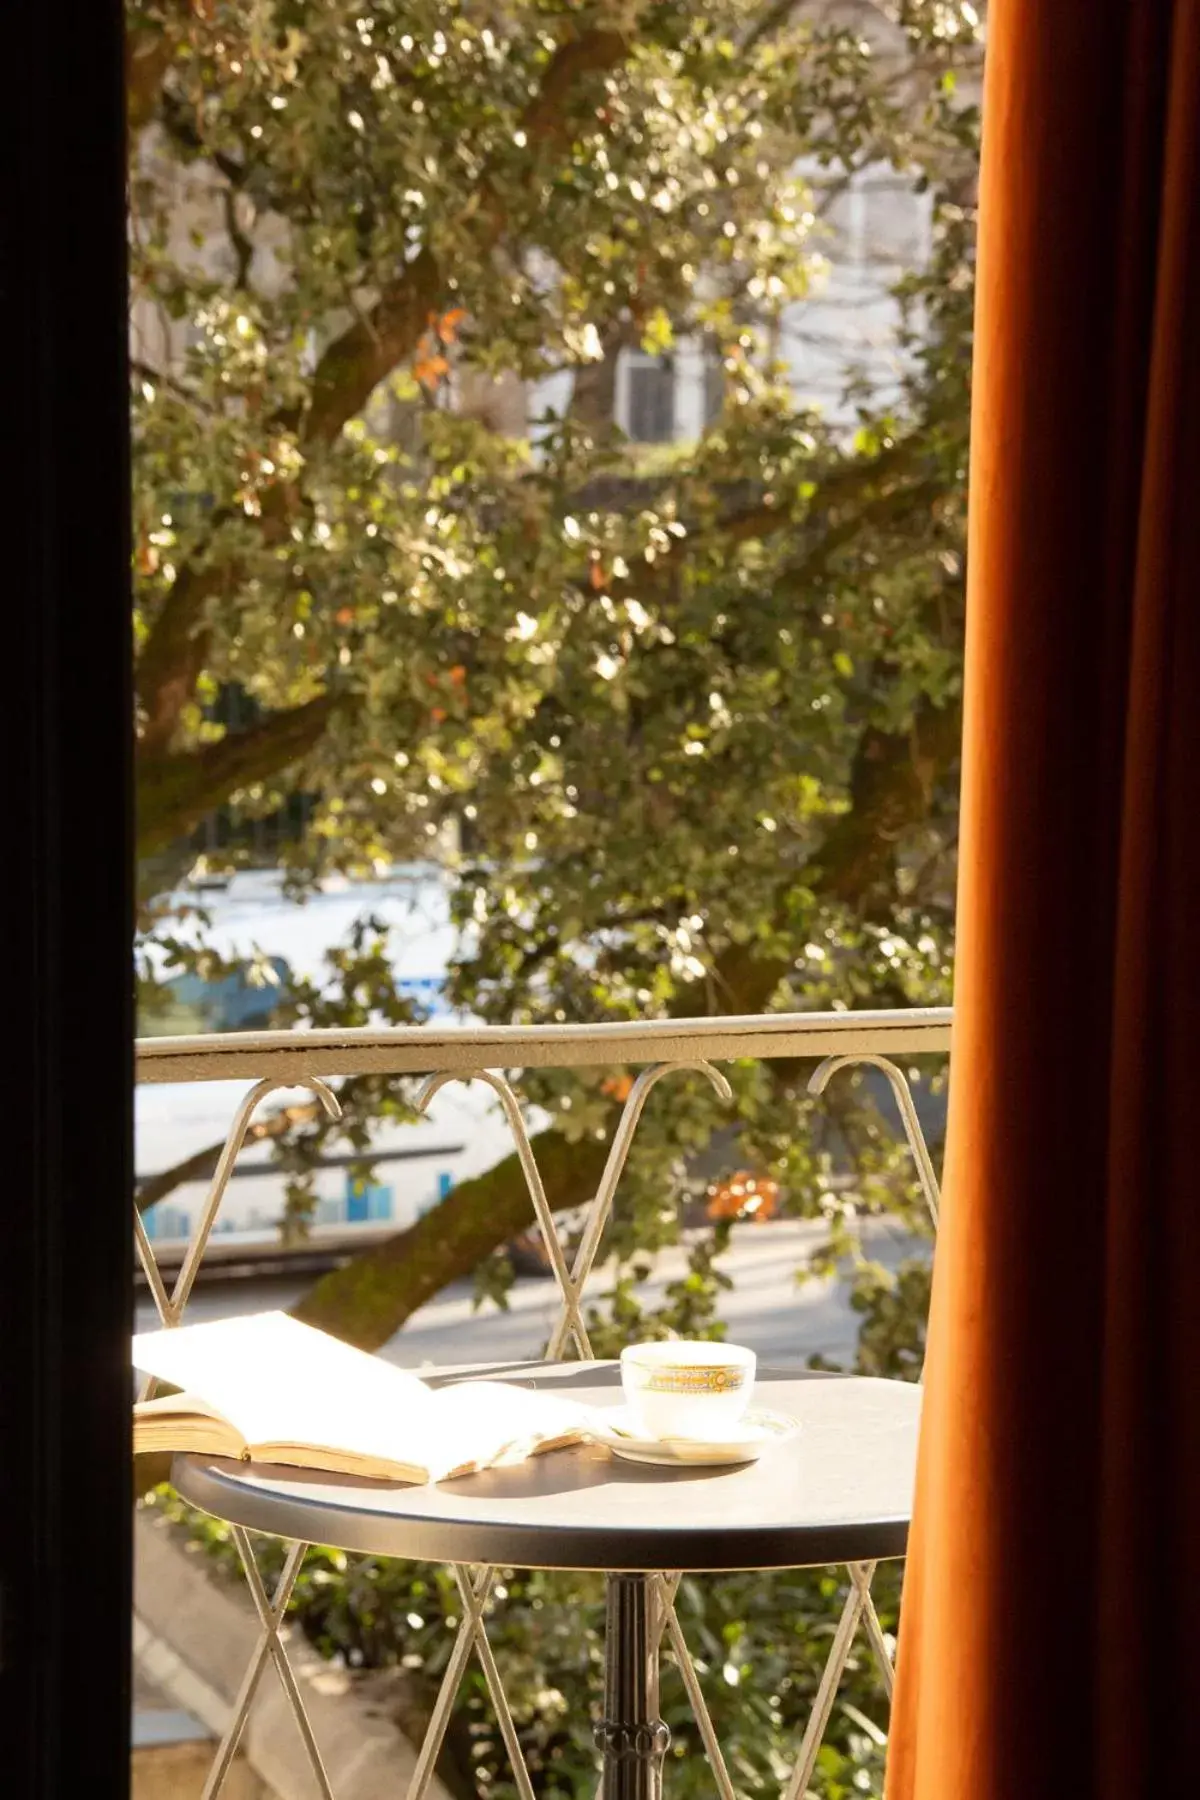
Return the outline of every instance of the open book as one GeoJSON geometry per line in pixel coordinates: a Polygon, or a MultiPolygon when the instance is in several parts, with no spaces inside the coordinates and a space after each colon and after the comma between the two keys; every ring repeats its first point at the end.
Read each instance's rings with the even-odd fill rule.
{"type": "Polygon", "coordinates": [[[185,1391],[135,1405],[134,1452],[187,1452],[260,1461],[398,1482],[425,1483],[519,1461],[535,1453],[607,1434],[594,1410],[547,1393],[495,1381],[466,1381],[434,1391],[413,1375],[276,1311],[138,1335],[132,1344],[135,1367],[185,1391]]]}

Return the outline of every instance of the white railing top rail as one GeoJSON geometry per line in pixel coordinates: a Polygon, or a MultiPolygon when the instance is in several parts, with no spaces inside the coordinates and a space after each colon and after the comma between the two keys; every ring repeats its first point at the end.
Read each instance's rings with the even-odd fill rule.
{"type": "Polygon", "coordinates": [[[366,1028],[268,1031],[141,1039],[136,1046],[136,1079],[142,1083],[271,1078],[277,1083],[314,1076],[451,1072],[495,1068],[603,1065],[607,1063],[647,1064],[702,1057],[715,1060],[842,1056],[868,1052],[890,1056],[950,1050],[951,1008],[794,1013],[589,1024],[486,1026],[430,1025],[384,1029],[366,1028]]]}

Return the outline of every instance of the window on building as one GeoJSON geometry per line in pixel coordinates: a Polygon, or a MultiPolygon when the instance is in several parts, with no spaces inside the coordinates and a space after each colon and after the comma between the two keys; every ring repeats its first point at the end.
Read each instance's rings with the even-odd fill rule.
{"type": "Polygon", "coordinates": [[[635,356],[628,361],[626,396],[626,433],[632,441],[643,443],[665,443],[673,440],[675,428],[675,368],[672,359],[635,356]]]}

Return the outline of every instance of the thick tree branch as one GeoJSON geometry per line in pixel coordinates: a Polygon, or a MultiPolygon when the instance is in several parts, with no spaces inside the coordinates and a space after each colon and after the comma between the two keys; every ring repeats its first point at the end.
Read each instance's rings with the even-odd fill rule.
{"type": "Polygon", "coordinates": [[[766,39],[787,26],[798,9],[798,0],[773,0],[748,30],[742,41],[742,54],[746,55],[766,39]]]}
{"type": "MultiPolygon", "coordinates": [[[[145,1213],[184,1183],[210,1180],[216,1169],[226,1141],[222,1139],[201,1149],[174,1165],[142,1180],[137,1187],[136,1203],[139,1213],[145,1213]]],[[[244,1145],[277,1140],[299,1125],[312,1122],[320,1116],[321,1108],[314,1102],[281,1108],[264,1119],[252,1121],[245,1134],[244,1145]]]]}
{"type": "Polygon", "coordinates": [[[136,673],[137,695],[142,714],[142,733],[138,753],[143,759],[167,751],[182,710],[192,698],[209,650],[209,635],[199,628],[208,601],[239,580],[238,566],[232,562],[202,566],[187,564],[180,568],[155,619],[140,656],[136,673]]]}
{"type": "MultiPolygon", "coordinates": [[[[533,1208],[520,1164],[514,1153],[483,1175],[460,1185],[412,1227],[319,1280],[293,1309],[297,1317],[367,1349],[376,1349],[388,1341],[410,1315],[451,1282],[470,1275],[484,1258],[526,1229],[533,1219],[533,1208]]],[[[607,1155],[608,1137],[573,1143],[551,1128],[536,1134],[533,1147],[551,1209],[557,1213],[585,1205],[593,1198],[607,1155]]],[[[786,961],[757,958],[749,947],[729,946],[722,958],[717,981],[728,1012],[761,1012],[789,966],[786,961]]],[[[698,987],[692,1003],[679,1008],[680,1016],[703,1012],[704,996],[698,987]]]]}
{"type": "MultiPolygon", "coordinates": [[[[385,1344],[409,1315],[455,1279],[471,1272],[488,1254],[526,1229],[532,1217],[532,1204],[516,1155],[509,1156],[484,1174],[463,1183],[411,1227],[342,1268],[322,1277],[292,1309],[296,1317],[370,1351],[385,1344]]],[[[592,1138],[575,1145],[551,1129],[536,1136],[534,1147],[550,1207],[557,1212],[582,1205],[592,1198],[607,1156],[607,1143],[592,1138]]]]}
{"type": "MultiPolygon", "coordinates": [[[[431,251],[426,247],[384,291],[365,318],[356,321],[323,352],[314,374],[310,404],[301,429],[304,441],[312,446],[332,443],[348,420],[360,412],[377,385],[415,350],[443,296],[443,274],[431,251]]],[[[576,126],[571,104],[580,83],[617,66],[629,55],[633,40],[627,32],[587,30],[561,44],[550,58],[538,92],[525,110],[520,124],[531,147],[520,186],[531,192],[537,184],[544,154],[570,144],[576,126]]],[[[477,241],[484,253],[494,248],[502,237],[509,221],[492,173],[485,171],[478,188],[477,241]]]]}
{"type": "MultiPolygon", "coordinates": [[[[470,1275],[487,1256],[527,1229],[534,1218],[532,1204],[518,1158],[513,1153],[480,1177],[464,1182],[411,1227],[320,1279],[292,1309],[296,1317],[370,1351],[384,1345],[413,1313],[452,1282],[470,1275]]],[[[608,1140],[591,1138],[574,1144],[552,1128],[536,1134],[533,1147],[551,1210],[560,1213],[586,1205],[593,1197],[607,1158],[608,1140]]],[[[739,945],[727,952],[721,985],[733,1012],[762,1010],[788,965],[756,959],[739,945]]]]}
{"type": "MultiPolygon", "coordinates": [[[[823,474],[814,470],[816,488],[800,529],[806,529],[810,522],[837,514],[845,507],[859,508],[850,515],[856,523],[862,516],[862,506],[876,503],[868,498],[879,490],[879,497],[909,491],[901,486],[912,474],[929,469],[930,453],[924,434],[915,430],[872,457],[847,458],[830,466],[823,474]]],[[[765,499],[722,515],[708,533],[692,533],[690,542],[704,541],[709,535],[728,541],[739,542],[777,535],[781,530],[797,530],[796,518],[790,507],[769,503],[765,499]]]]}
{"type": "Polygon", "coordinates": [[[407,267],[403,275],[387,287],[375,305],[329,345],[320,358],[312,380],[311,396],[302,426],[302,440],[311,447],[332,444],[348,421],[360,412],[379,383],[415,351],[442,294],[443,281],[440,267],[427,247],[407,267]]]}
{"type": "MultiPolygon", "coordinates": [[[[414,352],[443,296],[443,275],[432,253],[426,248],[390,283],[374,306],[328,346],[314,371],[308,407],[299,423],[303,442],[310,449],[333,443],[347,421],[360,412],[379,383],[414,352]]],[[[193,694],[208,652],[208,637],[201,627],[206,601],[239,579],[236,564],[181,567],[151,630],[138,664],[137,687],[143,714],[143,750],[167,752],[182,710],[193,694]]],[[[521,124],[530,144],[522,185],[531,192],[540,178],[544,155],[571,143],[575,127],[571,104],[579,84],[618,65],[629,54],[632,40],[626,32],[586,30],[562,43],[549,60],[539,90],[526,109],[521,124]]],[[[481,177],[478,228],[484,249],[495,247],[508,222],[492,175],[481,177]]],[[[274,513],[263,518],[266,533],[279,528],[274,513]]]]}
{"type": "MultiPolygon", "coordinates": [[[[605,74],[629,57],[634,41],[631,16],[623,30],[591,28],[560,44],[551,57],[538,90],[523,114],[522,125],[532,144],[558,150],[570,142],[575,129],[570,110],[578,85],[591,76],[605,74]]],[[[627,14],[638,10],[626,7],[627,14]]]]}
{"type": "Polygon", "coordinates": [[[803,881],[815,893],[859,908],[867,917],[879,912],[881,898],[894,896],[895,860],[899,839],[928,815],[935,785],[954,766],[961,742],[961,702],[955,698],[939,706],[925,696],[906,730],[891,732],[868,726],[860,739],[851,776],[850,808],[833,823],[818,851],[803,868],[803,881]]]}
{"type": "Polygon", "coordinates": [[[914,509],[931,508],[946,495],[945,482],[936,478],[913,484],[890,487],[863,502],[858,510],[849,512],[827,527],[813,547],[801,560],[783,571],[775,585],[776,596],[801,595],[825,579],[832,561],[839,551],[856,540],[863,532],[884,527],[914,509]]]}
{"type": "Polygon", "coordinates": [[[636,333],[631,321],[618,317],[601,334],[602,355],[593,362],[574,365],[569,416],[573,422],[598,435],[614,423],[618,359],[622,349],[636,342],[636,333]]]}
{"type": "MultiPolygon", "coordinates": [[[[155,29],[144,23],[140,29],[131,29],[127,32],[125,55],[125,87],[127,124],[130,135],[135,135],[150,123],[158,109],[163,79],[177,48],[175,32],[160,22],[155,29]]],[[[177,10],[186,15],[191,9],[189,0],[177,10]]]]}
{"type": "MultiPolygon", "coordinates": [[[[296,1306],[297,1317],[371,1350],[383,1345],[415,1310],[452,1281],[469,1276],[483,1259],[530,1225],[533,1210],[518,1159],[513,1154],[479,1177],[460,1186],[413,1227],[319,1281],[296,1306]]],[[[884,886],[892,890],[898,837],[927,816],[934,784],[948,772],[957,757],[962,727],[958,703],[938,707],[926,700],[908,732],[887,733],[872,727],[862,733],[851,774],[851,809],[833,824],[822,845],[795,878],[819,897],[867,907],[884,886]]],[[[553,1211],[570,1210],[592,1199],[607,1146],[594,1138],[574,1145],[552,1129],[539,1133],[533,1144],[553,1211]]],[[[753,945],[729,944],[717,960],[712,982],[723,1012],[751,1014],[764,1010],[793,965],[790,956],[767,957],[753,945]]],[[[709,995],[698,983],[691,999],[678,1009],[679,1016],[698,1016],[705,1010],[709,995]]]]}
{"type": "MultiPolygon", "coordinates": [[[[235,591],[243,578],[243,564],[233,556],[204,564],[184,563],[159,609],[139,657],[135,678],[141,716],[140,754],[168,750],[183,709],[191,699],[209,653],[211,633],[204,620],[209,600],[235,591]]],[[[293,483],[279,482],[265,490],[259,524],[265,543],[277,544],[286,533],[302,501],[293,483]]],[[[219,509],[212,518],[213,530],[229,522],[232,515],[228,509],[219,509]]]]}
{"type": "Polygon", "coordinates": [[[138,819],[137,844],[139,856],[162,850],[196,826],[203,817],[238,788],[273,777],[310,752],[325,731],[334,707],[332,696],[324,695],[302,706],[271,716],[250,730],[227,736],[196,752],[149,754],[139,761],[137,805],[138,819]]]}

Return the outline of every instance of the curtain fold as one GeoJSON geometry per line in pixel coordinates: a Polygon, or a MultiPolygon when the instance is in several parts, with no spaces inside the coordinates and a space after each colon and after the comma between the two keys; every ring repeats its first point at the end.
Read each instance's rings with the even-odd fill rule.
{"type": "Polygon", "coordinates": [[[887,1784],[888,1800],[1134,1800],[1200,1793],[1200,1071],[1200,0],[991,0],[986,75],[973,417],[956,1016],[943,1219],[937,1254],[916,1509],[907,1575],[887,1784]]]}

